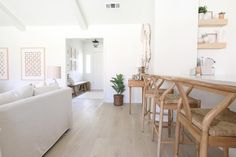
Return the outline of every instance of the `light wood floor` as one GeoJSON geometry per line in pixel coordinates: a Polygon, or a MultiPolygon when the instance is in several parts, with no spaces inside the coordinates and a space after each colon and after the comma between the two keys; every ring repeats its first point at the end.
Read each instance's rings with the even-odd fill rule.
{"type": "MultiPolygon", "coordinates": [[[[73,116],[74,121],[73,128],[64,135],[43,157],[156,157],[156,140],[152,143],[151,136],[151,131],[147,124],[143,134],[140,130],[140,121],[141,105],[135,105],[132,115],[128,115],[128,105],[124,105],[123,107],[116,107],[111,104],[103,104],[101,99],[81,99],[75,98],[73,101],[73,116]]],[[[194,146],[181,146],[181,157],[195,157],[194,146]]],[[[162,157],[172,157],[172,145],[162,145],[162,157]]],[[[209,152],[210,157],[222,157],[222,152],[218,149],[214,149],[209,152]]]]}

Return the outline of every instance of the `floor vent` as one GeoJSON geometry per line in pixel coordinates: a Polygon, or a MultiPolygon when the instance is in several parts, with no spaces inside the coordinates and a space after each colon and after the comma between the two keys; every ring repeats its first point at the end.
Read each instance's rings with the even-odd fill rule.
{"type": "Polygon", "coordinates": [[[106,4],[106,8],[111,9],[121,8],[120,7],[120,3],[108,3],[110,4],[106,4]]]}

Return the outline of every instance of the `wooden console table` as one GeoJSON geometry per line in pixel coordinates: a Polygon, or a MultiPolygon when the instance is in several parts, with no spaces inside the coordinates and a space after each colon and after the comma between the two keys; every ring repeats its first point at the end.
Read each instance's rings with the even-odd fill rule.
{"type": "Polygon", "coordinates": [[[131,114],[131,102],[132,96],[131,96],[132,94],[131,89],[132,91],[132,87],[141,87],[142,89],[142,104],[143,102],[143,93],[144,85],[144,81],[140,80],[136,80],[130,79],[128,80],[129,94],[129,114],[131,114]]]}
{"type": "Polygon", "coordinates": [[[80,91],[86,91],[90,90],[90,82],[88,81],[80,81],[82,82],[77,82],[73,84],[67,86],[70,87],[71,87],[75,96],[78,96],[80,91]]]}

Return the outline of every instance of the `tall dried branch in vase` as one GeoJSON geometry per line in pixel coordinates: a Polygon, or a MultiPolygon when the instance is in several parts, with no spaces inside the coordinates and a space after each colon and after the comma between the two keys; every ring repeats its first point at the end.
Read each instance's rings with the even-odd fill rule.
{"type": "Polygon", "coordinates": [[[143,49],[144,55],[142,58],[142,67],[144,67],[146,71],[148,71],[150,63],[151,57],[151,28],[150,24],[144,24],[142,25],[141,40],[143,45],[143,49]]]}

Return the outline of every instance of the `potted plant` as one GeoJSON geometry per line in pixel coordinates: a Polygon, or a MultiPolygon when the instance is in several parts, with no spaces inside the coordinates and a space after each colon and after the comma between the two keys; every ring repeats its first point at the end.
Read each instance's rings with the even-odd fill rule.
{"type": "Polygon", "coordinates": [[[225,12],[220,12],[219,15],[219,19],[224,19],[225,12]]]}
{"type": "Polygon", "coordinates": [[[124,78],[122,74],[116,74],[116,77],[111,77],[113,78],[109,81],[112,83],[112,87],[116,92],[116,94],[114,94],[114,104],[115,106],[119,106],[123,105],[123,97],[125,97],[121,94],[125,91],[124,78]]]}
{"type": "Polygon", "coordinates": [[[198,8],[199,18],[199,19],[203,19],[205,15],[207,12],[207,6],[201,6],[198,8]]]}

